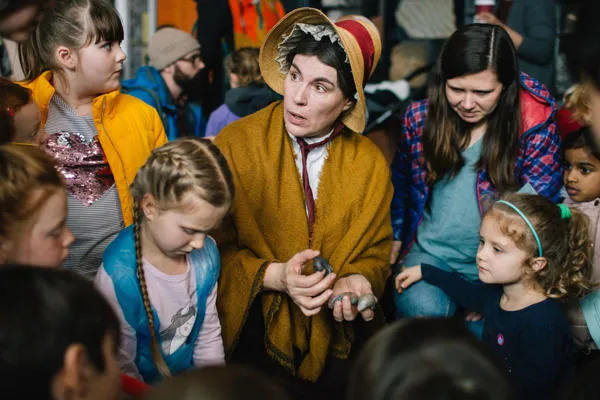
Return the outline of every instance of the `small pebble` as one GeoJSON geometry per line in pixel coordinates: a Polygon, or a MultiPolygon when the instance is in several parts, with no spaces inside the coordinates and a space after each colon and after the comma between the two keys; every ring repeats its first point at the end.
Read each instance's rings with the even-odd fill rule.
{"type": "Polygon", "coordinates": [[[369,308],[374,308],[376,304],[376,299],[374,295],[372,294],[365,294],[361,296],[360,297],[357,304],[357,308],[359,312],[361,312],[369,308]]]}
{"type": "Polygon", "coordinates": [[[372,294],[365,294],[359,297],[351,292],[345,292],[331,298],[328,302],[328,308],[332,309],[337,301],[342,301],[343,297],[348,296],[352,305],[356,305],[359,312],[361,312],[369,308],[374,308],[377,302],[376,297],[372,294]]]}
{"type": "Polygon", "coordinates": [[[343,297],[348,296],[350,299],[351,304],[355,305],[358,303],[359,299],[354,293],[350,292],[345,292],[331,298],[328,303],[328,307],[332,310],[334,306],[337,301],[342,301],[343,297]]]}
{"type": "Polygon", "coordinates": [[[328,261],[328,260],[321,256],[316,256],[313,260],[313,271],[316,272],[325,271],[325,276],[328,274],[333,272],[333,268],[329,262],[328,261]]]}

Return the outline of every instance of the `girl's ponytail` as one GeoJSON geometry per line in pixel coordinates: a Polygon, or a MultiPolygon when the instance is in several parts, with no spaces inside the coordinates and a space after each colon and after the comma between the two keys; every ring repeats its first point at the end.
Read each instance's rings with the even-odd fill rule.
{"type": "MultiPolygon", "coordinates": [[[[570,215],[566,234],[567,244],[567,250],[561,268],[562,272],[559,276],[555,286],[548,291],[554,297],[581,297],[591,290],[590,284],[592,269],[592,248],[589,236],[589,221],[587,216],[575,209],[570,209],[570,215]]],[[[565,204],[560,206],[566,208],[565,204]]]]}

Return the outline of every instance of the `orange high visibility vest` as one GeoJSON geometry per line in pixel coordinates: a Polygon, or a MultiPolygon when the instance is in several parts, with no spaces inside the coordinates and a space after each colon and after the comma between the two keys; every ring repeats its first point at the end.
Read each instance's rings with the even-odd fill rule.
{"type": "Polygon", "coordinates": [[[267,33],[285,14],[284,8],[279,0],[229,0],[234,29],[234,45],[236,50],[243,47],[260,47],[267,33]]]}

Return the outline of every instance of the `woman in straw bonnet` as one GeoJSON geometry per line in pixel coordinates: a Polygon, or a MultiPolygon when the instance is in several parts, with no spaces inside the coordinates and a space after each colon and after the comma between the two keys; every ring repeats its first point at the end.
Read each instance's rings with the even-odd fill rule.
{"type": "Polygon", "coordinates": [[[306,388],[315,388],[307,381],[326,385],[327,376],[340,375],[334,371],[351,353],[357,320],[370,321],[376,316],[371,308],[359,312],[348,294],[328,308],[328,302],[343,293],[381,296],[389,269],[389,253],[391,246],[391,225],[389,212],[392,190],[388,166],[378,148],[360,134],[365,126],[366,111],[363,87],[380,57],[381,43],[376,28],[364,17],[351,16],[334,23],[317,9],[301,8],[286,15],[269,33],[262,47],[259,62],[266,83],[284,98],[226,127],[214,140],[232,167],[236,192],[232,215],[216,233],[222,256],[222,270],[218,298],[226,351],[231,360],[251,362],[306,388]],[[333,273],[313,272],[311,260],[318,255],[325,257],[333,266],[333,273]]]}

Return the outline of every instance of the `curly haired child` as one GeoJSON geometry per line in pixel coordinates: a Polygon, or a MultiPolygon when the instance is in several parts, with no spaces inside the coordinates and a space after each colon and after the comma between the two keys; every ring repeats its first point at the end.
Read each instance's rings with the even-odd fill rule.
{"type": "Polygon", "coordinates": [[[562,204],[557,205],[547,198],[539,195],[511,194],[494,203],[484,216],[481,227],[479,245],[476,258],[480,283],[469,282],[458,275],[424,264],[404,269],[395,279],[396,288],[400,293],[412,284],[422,279],[441,288],[455,301],[466,308],[483,314],[485,321],[482,341],[503,361],[507,373],[515,383],[518,399],[549,399],[571,371],[573,346],[569,323],[556,299],[583,296],[590,289],[591,259],[588,231],[588,220],[585,215],[562,204]]]}

